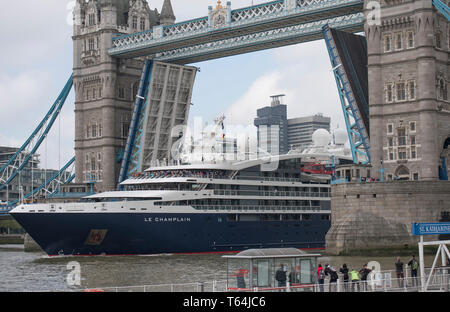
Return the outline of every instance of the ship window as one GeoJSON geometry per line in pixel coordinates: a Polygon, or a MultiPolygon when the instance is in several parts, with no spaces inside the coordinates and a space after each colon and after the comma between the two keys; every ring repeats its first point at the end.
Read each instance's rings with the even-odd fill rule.
{"type": "Polygon", "coordinates": [[[303,214],[302,216],[302,220],[311,220],[311,215],[309,214],[303,214]]]}
{"type": "Polygon", "coordinates": [[[234,222],[238,220],[236,219],[238,219],[236,214],[228,214],[227,217],[227,222],[234,222]]]}

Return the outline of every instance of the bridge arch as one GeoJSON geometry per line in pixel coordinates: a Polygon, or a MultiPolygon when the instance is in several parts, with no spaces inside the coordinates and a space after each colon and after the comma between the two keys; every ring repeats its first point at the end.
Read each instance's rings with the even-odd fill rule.
{"type": "Polygon", "coordinates": [[[401,180],[410,180],[410,170],[404,165],[400,165],[395,171],[395,175],[396,179],[401,180]]]}

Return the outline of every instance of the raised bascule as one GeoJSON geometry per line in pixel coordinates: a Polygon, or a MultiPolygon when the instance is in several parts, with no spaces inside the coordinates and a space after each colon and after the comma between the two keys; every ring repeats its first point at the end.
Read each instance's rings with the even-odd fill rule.
{"type": "MultiPolygon", "coordinates": [[[[450,32],[448,3],[438,0],[397,0],[373,1],[351,0],[277,0],[233,10],[230,0],[207,8],[203,17],[176,23],[171,1],[165,0],[161,12],[151,10],[146,0],[77,0],[74,12],[74,59],[73,74],[56,103],[60,104],[73,83],[75,94],[75,154],[76,182],[96,181],[97,191],[113,190],[130,175],[143,170],[152,163],[173,161],[169,150],[181,134],[171,130],[187,123],[193,86],[198,69],[188,64],[316,40],[324,38],[344,115],[354,164],[371,165],[371,175],[384,183],[352,183],[332,185],[332,226],[327,237],[327,249],[337,252],[366,245],[377,246],[376,238],[380,231],[386,234],[379,242],[384,245],[388,242],[410,243],[412,238],[408,221],[437,221],[450,207],[448,172],[450,136],[450,104],[448,96],[450,32]],[[423,193],[432,196],[426,208],[417,206],[423,193]]],[[[0,187],[7,185],[21,167],[14,158],[1,171],[0,187]]],[[[27,142],[22,150],[30,150],[27,142]]]]}

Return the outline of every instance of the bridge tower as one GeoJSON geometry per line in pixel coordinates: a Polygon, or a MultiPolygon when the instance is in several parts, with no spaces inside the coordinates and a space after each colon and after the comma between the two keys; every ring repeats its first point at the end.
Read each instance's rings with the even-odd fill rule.
{"type": "Polygon", "coordinates": [[[442,169],[448,161],[450,140],[450,104],[448,96],[448,85],[450,80],[449,51],[450,46],[449,37],[450,25],[445,16],[438,11],[431,0],[406,1],[402,0],[380,1],[381,9],[377,14],[380,18],[379,23],[369,18],[374,11],[368,9],[371,1],[366,1],[366,12],[365,31],[367,39],[371,161],[372,175],[383,176],[383,182],[371,183],[350,183],[333,185],[331,192],[332,225],[326,236],[326,251],[331,254],[378,248],[400,248],[417,245],[417,238],[411,234],[411,224],[417,222],[438,222],[450,211],[450,181],[443,181],[442,169]]]}
{"type": "Polygon", "coordinates": [[[368,45],[368,59],[371,150],[373,172],[379,177],[384,171],[384,179],[418,180],[429,181],[438,180],[440,167],[443,160],[448,163],[448,151],[445,143],[450,136],[450,105],[448,91],[450,79],[449,51],[450,45],[450,28],[448,20],[434,7],[432,1],[423,0],[415,1],[393,0],[381,1],[380,23],[370,25],[372,21],[366,21],[365,28],[368,45]]]}
{"type": "MultiPolygon", "coordinates": [[[[145,31],[160,23],[160,16],[156,9],[151,11],[146,0],[77,0],[76,6],[74,10],[74,27],[73,34],[74,56],[75,126],[76,177],[78,183],[82,183],[95,181],[97,191],[106,191],[115,189],[119,172],[122,152],[127,139],[133,104],[139,85],[144,58],[126,59],[117,59],[108,55],[108,51],[111,47],[113,38],[120,34],[128,34],[145,31]]],[[[164,4],[171,9],[170,1],[164,4]]]]}

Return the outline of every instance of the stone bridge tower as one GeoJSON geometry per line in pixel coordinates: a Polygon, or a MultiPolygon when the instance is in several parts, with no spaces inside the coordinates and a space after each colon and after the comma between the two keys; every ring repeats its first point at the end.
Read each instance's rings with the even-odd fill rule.
{"type": "MultiPolygon", "coordinates": [[[[151,11],[146,0],[77,0],[74,12],[74,29],[73,34],[74,56],[75,122],[76,179],[79,184],[95,180],[97,191],[115,190],[116,183],[120,168],[121,154],[128,135],[133,103],[136,95],[143,64],[143,59],[120,60],[110,57],[107,52],[112,44],[112,38],[121,34],[127,34],[147,30],[160,23],[160,16],[156,9],[151,11]]],[[[170,1],[165,1],[166,13],[171,10],[170,1]]]]}
{"type": "MultiPolygon", "coordinates": [[[[327,252],[333,254],[368,249],[414,246],[418,239],[411,234],[411,224],[415,222],[438,222],[450,214],[450,181],[441,181],[443,163],[449,163],[450,129],[450,105],[448,92],[450,77],[450,24],[434,7],[431,0],[384,0],[379,2],[381,6],[380,23],[367,19],[365,29],[368,51],[369,108],[372,176],[383,174],[384,182],[336,184],[331,187],[331,227],[326,236],[327,252]]],[[[434,240],[438,237],[429,236],[425,239],[434,240]]],[[[370,2],[366,0],[366,10],[370,2]]]]}
{"type": "Polygon", "coordinates": [[[449,47],[450,33],[448,20],[434,8],[431,0],[384,0],[381,1],[380,24],[370,25],[368,20],[365,28],[368,46],[368,57],[371,151],[373,171],[379,177],[382,168],[384,172],[384,179],[419,180],[439,180],[439,168],[442,163],[441,156],[447,156],[445,142],[450,136],[450,104],[448,91],[450,80],[450,60],[449,47]]]}

